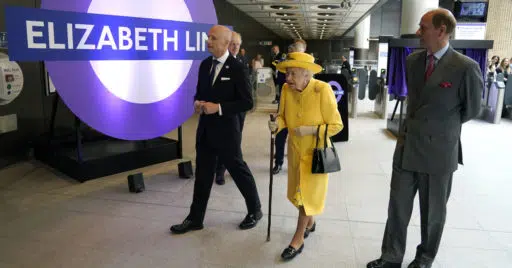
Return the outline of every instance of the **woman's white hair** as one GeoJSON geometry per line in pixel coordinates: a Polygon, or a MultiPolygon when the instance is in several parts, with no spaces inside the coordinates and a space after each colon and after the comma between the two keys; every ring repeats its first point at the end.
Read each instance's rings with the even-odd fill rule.
{"type": "Polygon", "coordinates": [[[313,78],[313,72],[310,70],[306,69],[302,69],[305,76],[306,76],[307,80],[309,80],[313,78]]]}

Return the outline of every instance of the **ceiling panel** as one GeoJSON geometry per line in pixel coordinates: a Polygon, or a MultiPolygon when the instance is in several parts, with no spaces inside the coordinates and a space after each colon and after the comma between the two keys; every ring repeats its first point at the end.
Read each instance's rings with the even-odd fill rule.
{"type": "Polygon", "coordinates": [[[299,36],[305,39],[326,39],[335,38],[341,36],[377,3],[385,0],[226,0],[251,17],[283,38],[296,38],[299,36]]]}

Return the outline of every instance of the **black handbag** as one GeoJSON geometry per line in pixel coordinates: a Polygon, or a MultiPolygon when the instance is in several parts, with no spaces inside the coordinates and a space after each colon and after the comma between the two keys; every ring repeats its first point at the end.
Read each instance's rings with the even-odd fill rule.
{"type": "Polygon", "coordinates": [[[317,132],[316,143],[316,147],[313,152],[312,171],[313,174],[322,174],[336,172],[341,170],[340,162],[333,142],[329,136],[329,140],[331,141],[332,147],[327,147],[327,131],[328,125],[326,125],[324,137],[324,142],[325,144],[323,148],[318,148],[320,126],[318,126],[317,132]]]}

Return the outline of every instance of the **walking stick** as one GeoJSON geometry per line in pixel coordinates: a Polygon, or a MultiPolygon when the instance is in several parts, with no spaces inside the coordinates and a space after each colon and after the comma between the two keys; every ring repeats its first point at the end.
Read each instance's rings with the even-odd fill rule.
{"type": "MultiPolygon", "coordinates": [[[[269,192],[269,196],[268,217],[267,237],[266,242],[270,241],[270,237],[271,219],[272,198],[273,178],[273,163],[274,151],[275,137],[275,133],[271,132],[270,154],[270,169],[269,173],[270,175],[269,192]]],[[[269,119],[273,122],[275,121],[275,117],[271,114],[269,119]]]]}

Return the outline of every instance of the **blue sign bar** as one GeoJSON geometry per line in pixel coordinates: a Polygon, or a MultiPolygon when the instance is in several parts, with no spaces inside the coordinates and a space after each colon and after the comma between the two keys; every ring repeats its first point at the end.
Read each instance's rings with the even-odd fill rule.
{"type": "Polygon", "coordinates": [[[101,60],[201,60],[209,56],[206,43],[208,38],[207,33],[212,26],[208,24],[119,16],[70,12],[18,7],[5,7],[7,29],[10,44],[9,55],[10,60],[21,61],[78,61],[101,60]]]}

